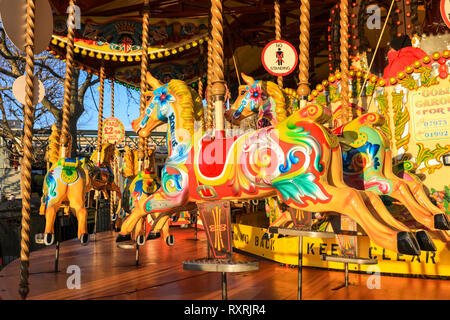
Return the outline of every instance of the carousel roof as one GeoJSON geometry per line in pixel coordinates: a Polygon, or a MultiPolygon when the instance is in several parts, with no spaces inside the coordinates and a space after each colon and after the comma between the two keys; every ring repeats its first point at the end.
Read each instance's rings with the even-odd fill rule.
{"type": "MultiPolygon", "coordinates": [[[[75,60],[78,67],[97,74],[102,63],[105,67],[106,77],[125,83],[133,87],[139,88],[140,74],[143,0],[77,0],[81,15],[80,28],[75,30],[75,60]]],[[[163,1],[150,1],[150,16],[149,45],[150,71],[162,81],[172,78],[183,79],[190,82],[198,80],[199,75],[206,75],[206,47],[208,36],[210,5],[210,0],[189,1],[183,0],[167,0],[163,1]]],[[[268,77],[259,60],[252,57],[260,55],[263,47],[275,38],[274,25],[274,2],[270,0],[255,0],[237,1],[223,0],[224,30],[225,70],[229,81],[235,79],[233,53],[239,71],[268,77]]],[[[327,49],[327,27],[331,7],[336,4],[335,0],[311,1],[311,44],[311,56],[327,49]]],[[[54,31],[49,51],[63,59],[65,55],[67,28],[66,20],[69,1],[50,0],[54,15],[54,31]]],[[[282,21],[282,39],[289,41],[297,48],[299,40],[299,1],[280,1],[282,21]]],[[[292,82],[295,87],[295,74],[291,74],[292,82]]]]}

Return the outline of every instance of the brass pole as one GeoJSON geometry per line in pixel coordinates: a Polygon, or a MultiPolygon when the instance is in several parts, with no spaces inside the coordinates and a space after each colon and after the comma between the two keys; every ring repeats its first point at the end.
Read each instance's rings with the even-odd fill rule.
{"type": "Polygon", "coordinates": [[[100,93],[99,100],[99,106],[98,123],[98,127],[97,148],[97,152],[98,150],[97,159],[97,165],[100,165],[100,156],[102,147],[103,139],[102,135],[103,117],[104,94],[104,87],[105,71],[103,61],[102,59],[102,64],[100,68],[100,72],[99,76],[100,80],[100,85],[99,89],[100,93]]]}
{"type": "MultiPolygon", "coordinates": [[[[140,89],[141,93],[140,100],[140,112],[143,112],[146,103],[144,94],[147,89],[147,83],[146,78],[148,62],[148,50],[149,26],[150,22],[149,5],[149,0],[145,0],[144,3],[142,23],[142,47],[141,70],[141,74],[140,89]]],[[[143,170],[145,155],[145,149],[146,139],[142,137],[139,137],[138,151],[139,167],[139,171],[143,170]]]]}
{"type": "Polygon", "coordinates": [[[30,235],[31,190],[31,173],[33,125],[34,117],[33,94],[34,84],[33,86],[34,70],[34,39],[35,17],[35,0],[27,0],[26,55],[26,95],[24,113],[24,126],[23,149],[23,155],[21,168],[22,196],[22,210],[21,233],[21,263],[19,293],[24,300],[29,292],[29,286],[28,279],[29,275],[30,235]]]}
{"type": "Polygon", "coordinates": [[[213,74],[213,70],[212,63],[213,65],[212,56],[212,39],[208,39],[208,60],[207,81],[207,102],[206,123],[206,129],[209,131],[213,129],[213,117],[212,112],[213,108],[212,103],[212,95],[211,90],[213,74]]]}
{"type": "Polygon", "coordinates": [[[341,125],[347,123],[351,118],[352,113],[350,109],[349,98],[349,88],[348,84],[349,74],[348,47],[348,0],[340,0],[340,61],[341,83],[341,125]]]}
{"type": "Polygon", "coordinates": [[[299,62],[299,85],[297,89],[297,93],[303,99],[300,102],[300,107],[303,107],[306,103],[306,99],[310,92],[309,85],[309,50],[310,28],[310,5],[309,0],[301,0],[300,13],[300,29],[299,62]]]}
{"type": "MultiPolygon", "coordinates": [[[[100,69],[100,88],[99,107],[98,126],[97,149],[97,166],[100,166],[102,148],[103,140],[102,134],[103,120],[103,115],[104,93],[104,81],[105,75],[104,66],[103,59],[100,69]]],[[[96,206],[94,224],[94,236],[96,235],[97,229],[97,225],[99,206],[100,196],[100,192],[96,189],[96,206]]]]}
{"type": "MultiPolygon", "coordinates": [[[[281,40],[281,22],[280,9],[280,5],[278,0],[275,0],[274,6],[275,22],[275,39],[277,40],[281,40]]],[[[282,76],[278,76],[277,79],[277,83],[280,88],[283,88],[283,78],[282,76]]]]}
{"type": "Polygon", "coordinates": [[[224,79],[224,63],[223,40],[223,31],[222,0],[212,0],[211,12],[212,16],[211,22],[212,28],[211,35],[212,33],[212,57],[213,77],[211,91],[211,93],[213,100],[215,112],[215,130],[220,131],[224,130],[224,119],[223,110],[224,98],[226,90],[224,79]]]}
{"type": "Polygon", "coordinates": [[[198,88],[198,94],[201,100],[203,100],[203,86],[202,77],[199,77],[198,88]]]}
{"type": "Polygon", "coordinates": [[[114,117],[114,82],[115,81],[111,80],[111,117],[114,117]]]}
{"type": "MultiPolygon", "coordinates": [[[[114,191],[110,191],[110,217],[113,217],[114,213],[114,207],[116,195],[116,192],[114,191]]],[[[114,117],[114,82],[115,81],[111,80],[111,117],[114,117]]],[[[112,169],[113,169],[114,176],[114,180],[116,180],[115,172],[116,172],[114,165],[113,165],[112,169]]]]}
{"type": "Polygon", "coordinates": [[[68,150],[69,141],[69,131],[70,113],[71,93],[72,75],[73,67],[74,45],[75,11],[74,7],[76,2],[75,0],[69,0],[69,7],[72,8],[69,13],[68,18],[68,29],[66,51],[66,65],[64,87],[64,98],[62,110],[62,126],[60,139],[60,143],[62,147],[61,152],[60,158],[65,158],[71,156],[71,150],[68,150]]]}

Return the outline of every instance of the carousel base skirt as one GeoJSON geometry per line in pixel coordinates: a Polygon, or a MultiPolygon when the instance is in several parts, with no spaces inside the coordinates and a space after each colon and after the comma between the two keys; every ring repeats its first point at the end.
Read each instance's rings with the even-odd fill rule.
{"type": "MultiPolygon", "coordinates": [[[[81,246],[78,239],[62,242],[60,248],[58,272],[54,273],[55,245],[33,252],[30,257],[29,299],[52,300],[67,299],[96,300],[130,300],[137,299],[174,300],[221,300],[221,273],[183,270],[183,261],[204,258],[207,244],[204,232],[198,232],[198,240],[194,241],[194,229],[171,228],[171,233],[176,237],[176,246],[168,247],[162,239],[149,240],[140,249],[139,265],[136,266],[134,249],[120,249],[115,241],[118,233],[112,232],[97,233],[95,240],[91,239],[87,246],[81,246]]],[[[350,286],[338,289],[344,281],[344,272],[303,267],[303,299],[328,300],[424,299],[431,300],[447,299],[450,295],[450,284],[448,280],[440,280],[382,276],[375,280],[371,274],[350,273],[350,286]]],[[[278,263],[235,252],[233,259],[237,261],[259,261],[259,271],[228,274],[228,300],[295,300],[297,296],[297,268],[283,266],[278,263]]],[[[18,292],[20,269],[20,260],[15,260],[4,268],[0,273],[0,299],[21,299],[18,292]]]]}

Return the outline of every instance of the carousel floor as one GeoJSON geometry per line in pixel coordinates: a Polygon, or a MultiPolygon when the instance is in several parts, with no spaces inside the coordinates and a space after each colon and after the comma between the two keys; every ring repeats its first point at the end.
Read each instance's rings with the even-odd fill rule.
{"type": "MultiPolygon", "coordinates": [[[[115,241],[115,232],[102,232],[84,248],[76,239],[61,243],[59,270],[56,274],[53,270],[55,251],[54,246],[33,252],[30,259],[30,288],[29,299],[51,300],[62,299],[96,299],[107,300],[111,299],[124,300],[128,299],[201,300],[221,299],[221,291],[220,274],[195,271],[183,271],[182,261],[204,257],[206,252],[206,240],[204,232],[199,232],[199,240],[195,242],[193,229],[171,228],[176,240],[175,246],[168,248],[161,239],[149,241],[141,250],[140,266],[135,266],[135,250],[117,248],[115,241]],[[67,280],[71,275],[66,272],[69,265],[79,265],[81,272],[81,289],[67,289],[67,280]]],[[[337,289],[343,282],[344,273],[310,268],[303,268],[303,298],[307,300],[311,299],[324,300],[419,299],[431,300],[450,298],[450,281],[399,277],[381,276],[381,289],[368,289],[366,285],[369,274],[350,274],[351,287],[337,289]]],[[[295,300],[297,292],[297,269],[283,266],[278,263],[260,259],[260,270],[255,272],[228,274],[228,299],[233,300],[295,300]]],[[[16,260],[4,268],[0,273],[0,299],[20,299],[18,292],[20,261],[16,260]]],[[[235,253],[235,260],[254,260],[258,258],[235,253]]]]}

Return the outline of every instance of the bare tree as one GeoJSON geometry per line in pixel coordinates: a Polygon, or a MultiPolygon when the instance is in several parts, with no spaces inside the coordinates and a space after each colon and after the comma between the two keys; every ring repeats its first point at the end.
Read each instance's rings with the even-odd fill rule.
{"type": "MultiPolygon", "coordinates": [[[[22,133],[12,129],[7,120],[16,120],[23,121],[23,106],[15,99],[12,93],[12,86],[15,80],[25,73],[25,55],[13,45],[6,36],[5,30],[0,26],[0,110],[2,118],[0,122],[0,136],[9,142],[8,145],[11,152],[16,152],[20,156],[22,153],[21,141],[22,133]]],[[[49,52],[45,52],[35,57],[35,74],[43,83],[46,91],[44,99],[36,106],[34,120],[34,129],[49,128],[53,122],[57,123],[58,127],[61,127],[62,117],[62,108],[64,92],[65,63],[51,55],[49,52]]],[[[87,74],[83,82],[81,77],[82,72],[77,68],[73,67],[73,77],[71,85],[70,122],[70,133],[74,142],[72,145],[72,156],[76,155],[77,122],[85,110],[84,99],[87,89],[99,82],[98,76],[94,78],[92,74],[87,74]]]]}

